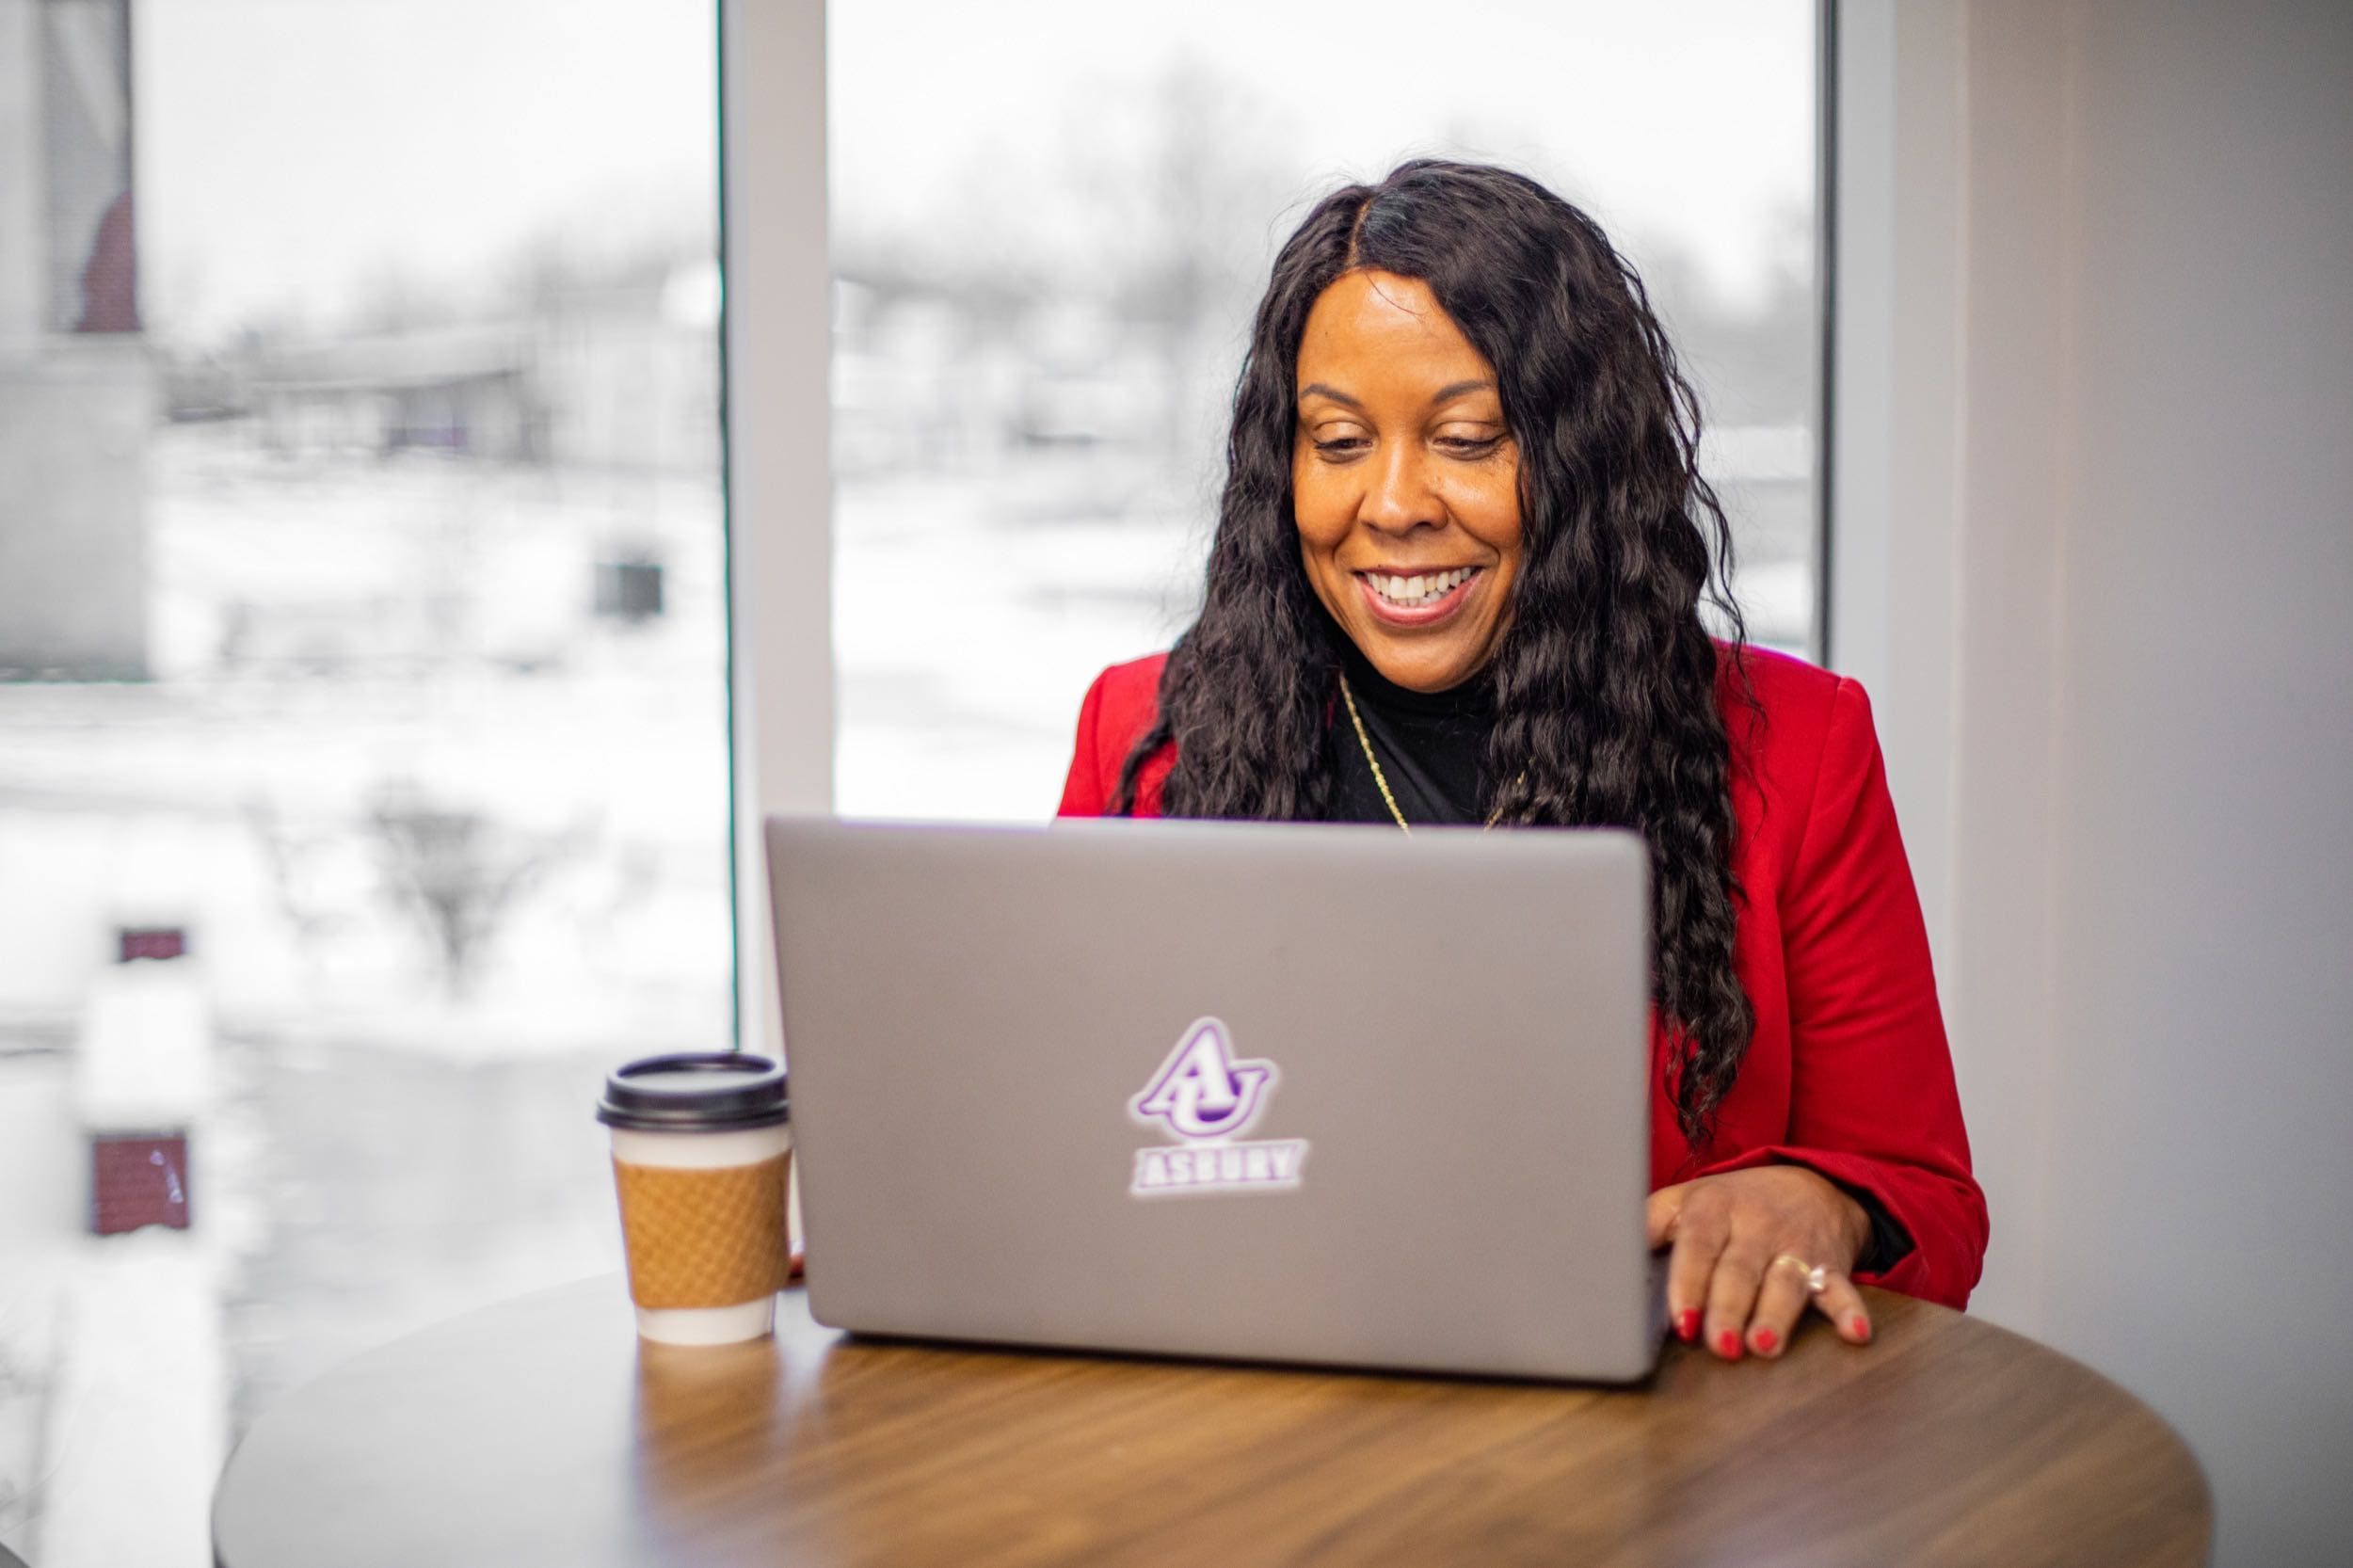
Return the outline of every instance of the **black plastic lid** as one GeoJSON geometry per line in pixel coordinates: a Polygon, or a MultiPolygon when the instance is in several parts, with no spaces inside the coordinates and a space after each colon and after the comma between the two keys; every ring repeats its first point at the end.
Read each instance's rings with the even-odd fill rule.
{"type": "Polygon", "coordinates": [[[750,1054],[711,1052],[662,1055],[627,1064],[609,1076],[597,1119],[614,1128],[660,1131],[729,1130],[776,1125],[789,1121],[789,1098],[785,1067],[767,1058],[750,1054]]]}

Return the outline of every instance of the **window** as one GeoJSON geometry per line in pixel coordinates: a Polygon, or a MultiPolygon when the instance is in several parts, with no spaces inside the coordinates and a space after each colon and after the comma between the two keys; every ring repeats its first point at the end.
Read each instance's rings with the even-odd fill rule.
{"type": "Polygon", "coordinates": [[[227,1443],[277,1393],[360,1349],[480,1303],[618,1264],[594,1092],[614,1061],[652,1048],[723,1048],[734,1034],[717,347],[715,15],[664,0],[15,0],[0,5],[0,1541],[45,1567],[208,1560],[205,1509],[227,1443]]]}
{"type": "Polygon", "coordinates": [[[1054,808],[1083,686],[1103,664],[1162,648],[1191,618],[1222,473],[1225,407],[1273,252],[1318,195],[1420,152],[1497,161],[1526,170],[1594,213],[1641,271],[1702,392],[1708,427],[1703,461],[1735,520],[1740,562],[1736,588],[1757,641],[1814,652],[1817,497],[1817,8],[1806,0],[1635,7],[1585,0],[1486,9],[1476,24],[1386,0],[1335,12],[1221,1],[1140,9],[1044,0],[981,8],[925,0],[836,0],[828,12],[835,308],[837,804],[846,814],[1036,819],[1054,808]]]}

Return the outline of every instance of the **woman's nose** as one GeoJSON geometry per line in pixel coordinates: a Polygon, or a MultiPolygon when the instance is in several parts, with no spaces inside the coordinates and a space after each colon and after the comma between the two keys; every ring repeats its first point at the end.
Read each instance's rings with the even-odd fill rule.
{"type": "Polygon", "coordinates": [[[1425,466],[1416,443],[1408,441],[1385,442],[1368,477],[1368,488],[1360,508],[1360,520],[1381,531],[1404,532],[1419,525],[1438,525],[1441,510],[1428,482],[1425,466]]]}

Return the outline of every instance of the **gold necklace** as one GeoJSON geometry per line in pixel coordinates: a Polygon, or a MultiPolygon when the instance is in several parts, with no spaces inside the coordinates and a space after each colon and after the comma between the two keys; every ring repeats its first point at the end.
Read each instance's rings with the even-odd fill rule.
{"type": "MultiPolygon", "coordinates": [[[[1339,672],[1339,687],[1355,733],[1379,792],[1392,817],[1401,830],[1410,836],[1411,827],[1400,809],[1372,747],[1344,670],[1339,672]]],[[[1499,804],[1482,824],[1481,831],[1492,829],[1500,819],[1502,808],[1499,804]]]]}

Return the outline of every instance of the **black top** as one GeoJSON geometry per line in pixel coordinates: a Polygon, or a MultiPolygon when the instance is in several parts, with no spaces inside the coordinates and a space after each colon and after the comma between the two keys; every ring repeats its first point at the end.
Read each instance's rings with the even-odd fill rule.
{"type": "MultiPolygon", "coordinates": [[[[1351,643],[1342,652],[1342,665],[1363,726],[1398,808],[1410,826],[1483,824],[1491,808],[1484,755],[1495,717],[1492,687],[1481,678],[1448,691],[1425,694],[1399,686],[1381,676],[1351,643]]],[[[1340,823],[1394,824],[1343,700],[1326,735],[1333,760],[1335,786],[1327,820],[1340,823]]],[[[1872,1232],[1855,1272],[1878,1273],[1893,1267],[1913,1249],[1912,1239],[1868,1191],[1836,1183],[1866,1211],[1872,1232]]]]}
{"type": "MultiPolygon", "coordinates": [[[[1343,649],[1343,669],[1381,771],[1409,825],[1482,824],[1490,808],[1484,773],[1484,754],[1494,717],[1492,689],[1482,678],[1441,693],[1419,693],[1389,682],[1350,644],[1343,649]]],[[[1333,752],[1335,787],[1327,821],[1390,824],[1393,821],[1343,701],[1326,736],[1333,752]]]]}

